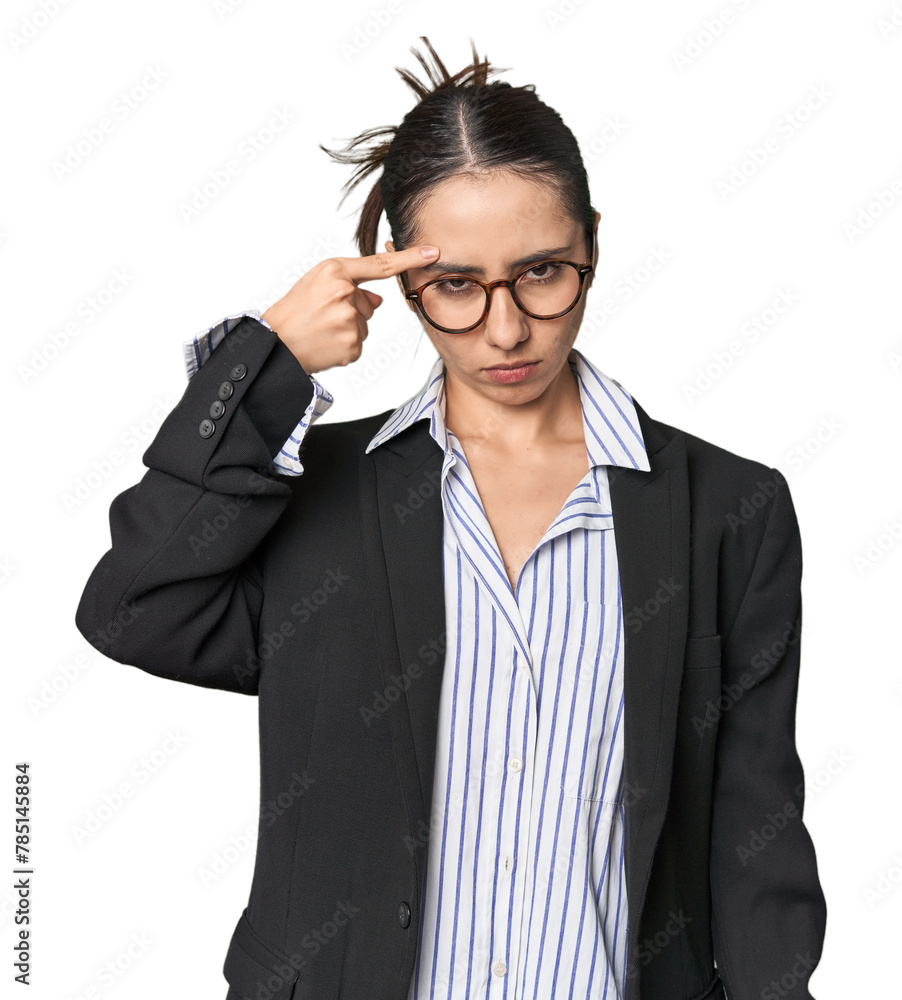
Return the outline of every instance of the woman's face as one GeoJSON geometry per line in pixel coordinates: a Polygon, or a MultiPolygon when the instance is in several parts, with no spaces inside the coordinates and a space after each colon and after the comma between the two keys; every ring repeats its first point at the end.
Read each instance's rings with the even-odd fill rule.
{"type": "MultiPolygon", "coordinates": [[[[434,187],[417,216],[417,243],[437,246],[441,254],[436,264],[406,272],[411,289],[450,272],[486,281],[514,278],[526,266],[515,262],[541,251],[543,257],[585,263],[590,249],[580,224],[566,215],[558,193],[548,181],[524,177],[506,169],[477,177],[460,174],[446,179],[434,187]]],[[[446,367],[447,377],[496,401],[521,404],[538,398],[562,371],[580,327],[592,274],[586,277],[579,303],[567,314],[557,319],[541,320],[530,317],[518,308],[507,289],[497,288],[492,292],[489,314],[479,326],[463,334],[447,334],[431,326],[417,314],[446,367]],[[514,363],[539,362],[523,380],[510,383],[499,383],[485,370],[499,364],[509,365],[514,363]]]]}

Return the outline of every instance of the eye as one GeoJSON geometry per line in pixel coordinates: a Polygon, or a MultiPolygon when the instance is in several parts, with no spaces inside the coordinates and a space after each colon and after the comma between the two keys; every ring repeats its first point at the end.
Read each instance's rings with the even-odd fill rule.
{"type": "Polygon", "coordinates": [[[558,265],[548,261],[538,263],[522,274],[518,280],[525,284],[542,284],[549,283],[557,279],[563,269],[563,265],[558,265]]]}
{"type": "Polygon", "coordinates": [[[449,277],[436,282],[430,285],[430,290],[438,294],[448,297],[458,297],[472,293],[478,286],[473,282],[468,279],[455,277],[449,277]]]}

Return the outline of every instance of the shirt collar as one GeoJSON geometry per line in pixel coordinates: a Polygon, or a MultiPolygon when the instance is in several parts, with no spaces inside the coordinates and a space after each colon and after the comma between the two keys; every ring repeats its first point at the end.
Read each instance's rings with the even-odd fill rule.
{"type": "MultiPolygon", "coordinates": [[[[605,374],[575,348],[571,348],[568,360],[577,377],[583,415],[585,438],[591,466],[612,465],[651,471],[633,399],[620,384],[605,374]]],[[[439,356],[433,365],[422,389],[395,409],[366,447],[367,454],[420,419],[428,419],[430,435],[448,456],[451,450],[444,424],[444,360],[439,356]]]]}

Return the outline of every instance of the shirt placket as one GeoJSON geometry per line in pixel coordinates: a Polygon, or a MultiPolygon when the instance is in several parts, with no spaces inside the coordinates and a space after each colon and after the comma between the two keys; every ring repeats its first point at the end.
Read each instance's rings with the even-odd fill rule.
{"type": "MultiPolygon", "coordinates": [[[[535,842],[533,797],[541,794],[541,775],[537,776],[538,699],[535,660],[525,624],[530,609],[521,609],[504,572],[503,563],[466,461],[452,461],[457,482],[447,481],[452,496],[445,495],[445,512],[473,578],[477,580],[484,595],[494,604],[504,628],[504,655],[507,665],[505,699],[492,714],[490,745],[503,747],[503,763],[491,788],[501,806],[497,833],[496,888],[492,901],[491,935],[485,945],[490,956],[489,995],[519,1000],[525,987],[521,965],[526,939],[527,907],[535,842]]],[[[546,544],[575,527],[599,525],[586,515],[598,513],[597,478],[590,471],[577,486],[524,565],[524,569],[546,544]]],[[[458,441],[449,435],[458,456],[463,454],[458,441]]]]}
{"type": "MultiPolygon", "coordinates": [[[[495,683],[488,743],[502,757],[487,789],[500,805],[497,829],[481,831],[496,844],[494,892],[490,901],[491,919],[485,945],[489,958],[487,998],[513,1000],[516,977],[510,975],[519,965],[529,866],[530,821],[533,810],[537,717],[537,700],[532,669],[532,659],[522,613],[504,572],[503,563],[466,462],[456,461],[452,465],[459,482],[447,479],[443,497],[445,513],[472,579],[476,581],[483,598],[492,603],[497,611],[499,630],[496,642],[505,665],[503,686],[495,683]]],[[[459,443],[450,435],[454,447],[462,454],[459,443]]],[[[480,671],[489,666],[480,660],[480,671]]]]}

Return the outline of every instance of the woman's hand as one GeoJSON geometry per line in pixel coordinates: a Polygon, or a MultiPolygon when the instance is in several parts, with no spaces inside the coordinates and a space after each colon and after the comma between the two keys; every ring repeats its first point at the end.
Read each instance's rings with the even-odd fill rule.
{"type": "Polygon", "coordinates": [[[367,322],[384,299],[378,294],[358,287],[359,282],[390,277],[406,270],[424,266],[424,262],[438,258],[439,249],[416,246],[400,251],[391,250],[369,256],[329,258],[319,262],[301,277],[283,297],[274,303],[261,315],[291,351],[308,374],[351,363],[361,356],[363,340],[367,337],[367,322]]]}

